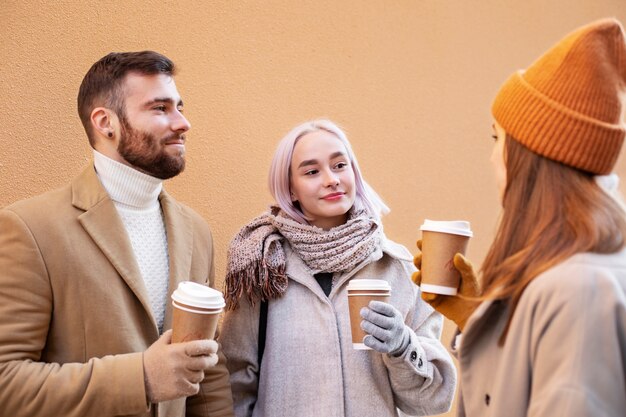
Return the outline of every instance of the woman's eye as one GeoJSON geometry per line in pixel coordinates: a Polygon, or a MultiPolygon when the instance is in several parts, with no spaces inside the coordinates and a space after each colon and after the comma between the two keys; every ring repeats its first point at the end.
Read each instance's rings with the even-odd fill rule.
{"type": "Polygon", "coordinates": [[[491,136],[494,140],[495,141],[499,140],[498,139],[498,136],[496,134],[492,134],[492,136],[491,136]]]}
{"type": "Polygon", "coordinates": [[[315,169],[311,170],[309,170],[304,173],[306,175],[314,175],[319,171],[315,169]]]}
{"type": "Polygon", "coordinates": [[[348,166],[347,162],[340,162],[335,165],[336,170],[337,169],[341,169],[344,168],[348,166]]]}

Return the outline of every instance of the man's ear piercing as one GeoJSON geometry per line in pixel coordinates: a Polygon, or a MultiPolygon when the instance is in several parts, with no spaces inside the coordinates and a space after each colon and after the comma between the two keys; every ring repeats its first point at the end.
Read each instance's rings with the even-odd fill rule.
{"type": "Polygon", "coordinates": [[[108,134],[107,134],[109,138],[112,138],[113,136],[113,132],[111,131],[109,131],[108,134]]]}

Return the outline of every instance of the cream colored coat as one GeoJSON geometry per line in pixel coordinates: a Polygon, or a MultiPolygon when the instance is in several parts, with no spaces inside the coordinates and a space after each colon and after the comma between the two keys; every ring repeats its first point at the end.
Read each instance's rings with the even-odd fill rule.
{"type": "Polygon", "coordinates": [[[538,276],[526,289],[517,307],[504,347],[498,347],[497,342],[506,320],[503,304],[485,302],[476,310],[467,323],[457,354],[459,358],[462,398],[459,402],[458,415],[472,417],[622,417],[626,415],[626,250],[613,255],[579,254],[538,276]]]}
{"type": "MultiPolygon", "coordinates": [[[[223,355],[217,366],[208,372],[199,395],[147,407],[141,353],[159,337],[144,284],[127,235],[115,207],[90,166],[68,186],[12,205],[0,211],[0,413],[4,416],[60,416],[69,417],[130,415],[171,417],[194,416],[232,416],[232,399],[223,355]]],[[[210,232],[205,222],[194,212],[163,192],[159,196],[166,226],[170,264],[169,296],[179,281],[187,279],[213,284],[212,245],[210,232]]],[[[171,328],[171,309],[168,302],[164,327],[171,328]]]]}
{"type": "Polygon", "coordinates": [[[401,415],[398,409],[410,415],[431,415],[447,412],[452,401],[456,385],[456,371],[448,352],[439,340],[443,322],[442,316],[420,298],[419,288],[409,278],[415,269],[410,253],[403,247],[385,239],[383,245],[353,270],[337,275],[328,298],[309,269],[285,241],[288,287],[284,296],[268,303],[267,338],[260,373],[257,355],[259,320],[259,302],[253,308],[243,296],[240,307],[225,316],[220,339],[230,372],[236,415],[240,417],[365,417],[369,416],[388,417],[401,415]],[[352,346],[347,291],[349,280],[361,278],[375,278],[387,280],[392,287],[390,303],[400,311],[410,329],[410,344],[399,358],[371,350],[354,350],[352,346]]]}

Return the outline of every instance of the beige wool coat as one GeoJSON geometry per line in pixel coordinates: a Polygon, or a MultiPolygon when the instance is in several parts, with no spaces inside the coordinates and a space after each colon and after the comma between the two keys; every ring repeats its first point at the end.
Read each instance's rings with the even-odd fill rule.
{"type": "Polygon", "coordinates": [[[506,309],[502,303],[484,301],[469,319],[456,352],[459,359],[461,396],[458,407],[458,415],[464,417],[622,417],[626,416],[626,250],[615,254],[605,255],[586,253],[576,255],[540,275],[529,284],[519,302],[504,347],[498,347],[497,342],[506,321],[506,309]]]}
{"type": "MultiPolygon", "coordinates": [[[[146,405],[142,352],[160,336],[150,308],[148,295],[124,227],[113,203],[90,165],[68,186],[12,205],[0,211],[0,407],[2,416],[62,416],[66,417],[145,416],[173,417],[192,416],[232,416],[232,399],[223,354],[215,368],[208,372],[198,395],[151,406],[146,405]]],[[[208,225],[195,213],[162,191],[159,198],[165,221],[170,262],[169,296],[179,281],[188,279],[213,285],[212,241],[208,225]]],[[[164,329],[171,328],[171,308],[168,302],[164,325],[164,329]]]]}

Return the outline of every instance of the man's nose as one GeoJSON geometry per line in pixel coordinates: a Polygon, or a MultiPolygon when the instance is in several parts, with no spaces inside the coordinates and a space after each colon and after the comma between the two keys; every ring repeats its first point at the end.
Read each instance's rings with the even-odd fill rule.
{"type": "Polygon", "coordinates": [[[190,123],[180,111],[176,110],[176,111],[173,117],[172,124],[172,130],[181,132],[185,132],[189,130],[191,127],[190,123]]]}

